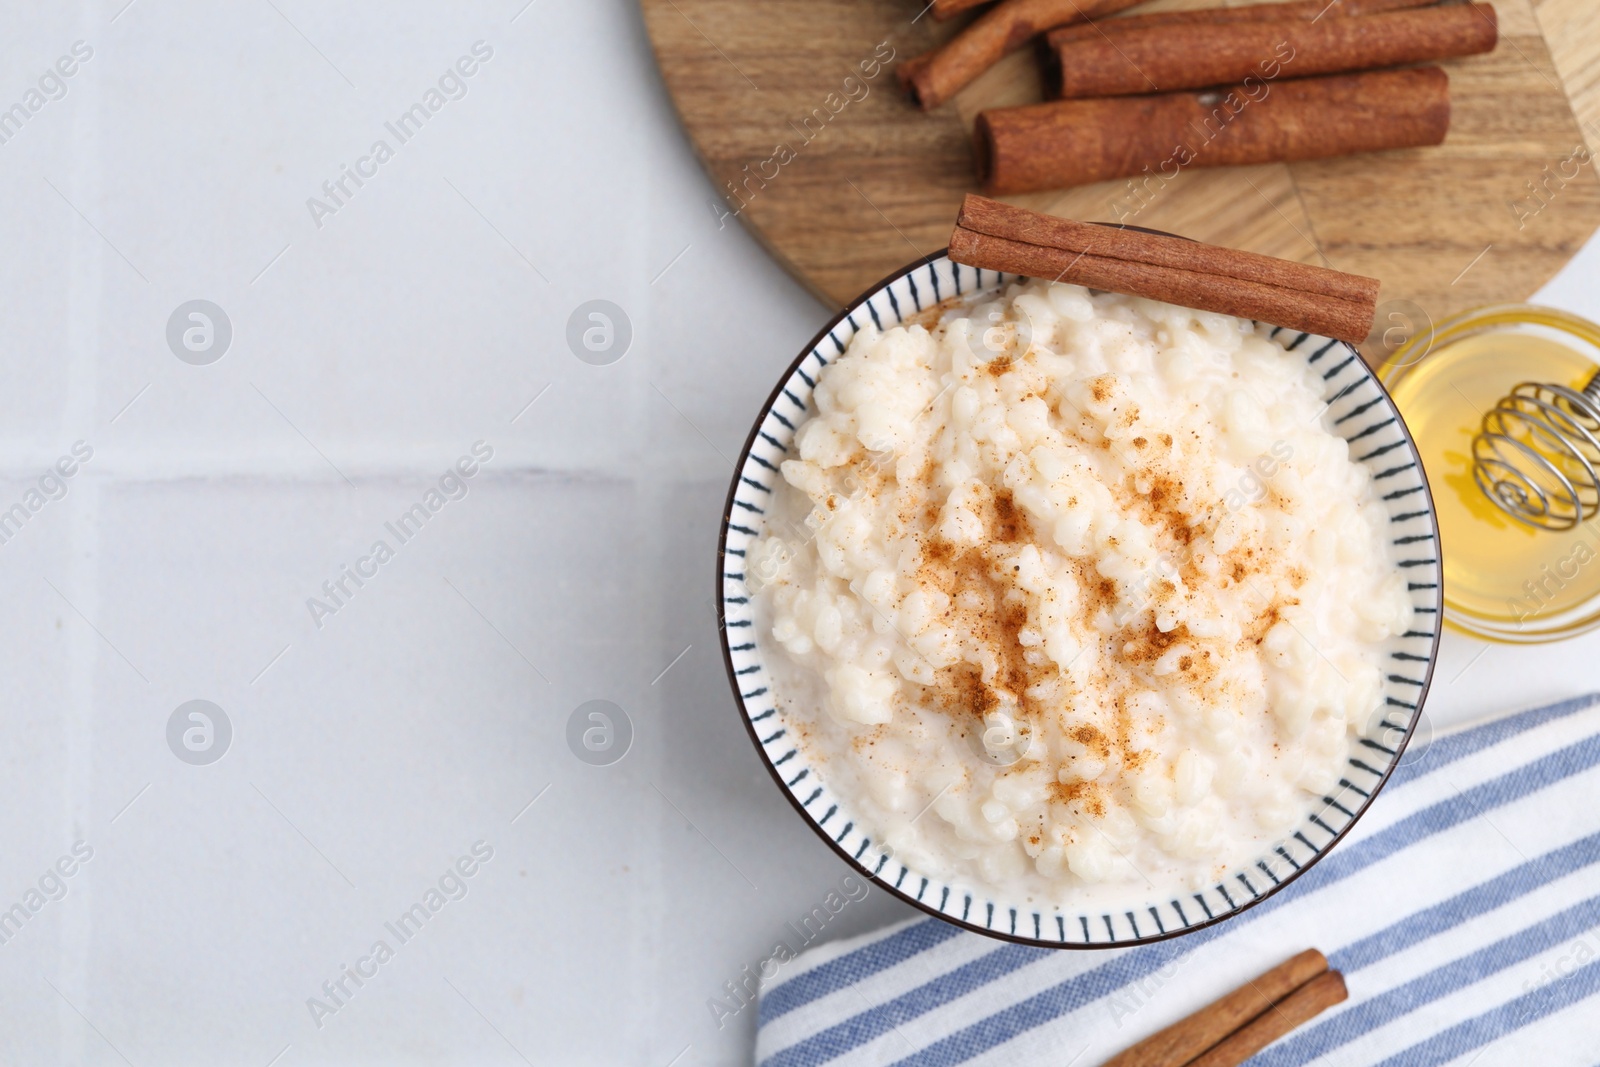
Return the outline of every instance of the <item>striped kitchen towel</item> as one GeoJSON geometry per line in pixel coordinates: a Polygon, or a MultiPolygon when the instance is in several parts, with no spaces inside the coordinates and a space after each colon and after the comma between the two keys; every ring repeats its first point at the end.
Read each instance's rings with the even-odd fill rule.
{"type": "Polygon", "coordinates": [[[757,1056],[759,1067],[808,1067],[812,1065],[1097,1064],[1307,947],[1320,947],[1346,976],[1351,999],[1263,1051],[1251,1063],[1271,1067],[1309,1065],[1452,1065],[1517,1063],[1541,1067],[1600,1063],[1600,732],[1600,693],[1443,732],[1424,750],[1410,754],[1349,838],[1286,890],[1223,924],[1160,944],[1122,950],[1064,951],[1005,944],[929,918],[804,953],[760,990],[757,1056]]]}

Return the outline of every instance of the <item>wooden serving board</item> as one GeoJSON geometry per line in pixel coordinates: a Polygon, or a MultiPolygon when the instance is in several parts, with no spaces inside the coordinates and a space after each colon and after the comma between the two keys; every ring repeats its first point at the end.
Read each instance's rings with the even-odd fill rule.
{"type": "MultiPolygon", "coordinates": [[[[1118,200],[1138,211],[1126,221],[1213,242],[1382,278],[1380,328],[1424,316],[1435,321],[1470,306],[1525,299],[1553,275],[1600,225],[1600,180],[1580,149],[1600,151],[1600,4],[1593,0],[1496,0],[1502,39],[1496,53],[1446,63],[1452,79],[1453,123],[1444,146],[1289,165],[1189,170],[1141,199],[1119,181],[1008,199],[1029,207],[1080,220],[1115,220],[1118,200]]],[[[972,121],[981,108],[1037,101],[1041,97],[1034,52],[1016,52],[934,113],[921,113],[898,90],[891,64],[872,65],[879,56],[911,57],[944,40],[966,20],[940,24],[918,14],[926,0],[641,0],[664,80],[696,148],[734,214],[820,299],[841,307],[886,274],[946,244],[962,195],[975,189],[968,142],[972,121]]],[[[1214,6],[1219,0],[1154,0],[1135,11],[1214,6]]]]}

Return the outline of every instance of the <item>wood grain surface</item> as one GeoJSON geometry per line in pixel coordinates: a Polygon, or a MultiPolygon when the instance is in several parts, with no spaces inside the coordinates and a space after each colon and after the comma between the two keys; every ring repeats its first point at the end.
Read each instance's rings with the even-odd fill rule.
{"type": "MultiPolygon", "coordinates": [[[[1189,170],[1136,194],[1125,181],[1007,198],[1029,207],[1076,219],[1126,221],[1232,246],[1382,278],[1380,325],[1440,318],[1471,306],[1526,298],[1554,274],[1600,225],[1600,180],[1580,148],[1600,151],[1600,4],[1593,0],[1496,0],[1502,35],[1497,52],[1444,64],[1452,79],[1453,127],[1444,146],[1289,165],[1189,170]]],[[[841,307],[886,274],[946,244],[962,195],[976,189],[968,142],[979,109],[1040,99],[1037,60],[1031,49],[1011,55],[939,110],[920,113],[901,94],[883,55],[903,59],[927,50],[963,25],[918,17],[924,0],[641,0],[663,78],[689,135],[728,207],[794,275],[827,303],[841,307]]],[[[1153,0],[1134,11],[1216,6],[1215,0],[1153,0]]]]}

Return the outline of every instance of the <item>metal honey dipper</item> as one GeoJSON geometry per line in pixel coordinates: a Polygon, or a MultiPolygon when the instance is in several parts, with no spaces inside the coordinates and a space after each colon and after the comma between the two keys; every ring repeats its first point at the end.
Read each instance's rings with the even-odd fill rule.
{"type": "Polygon", "coordinates": [[[1521,382],[1486,415],[1472,443],[1473,477],[1478,487],[1499,509],[1517,521],[1543,530],[1570,530],[1600,511],[1600,371],[1595,371],[1581,391],[1552,383],[1521,382]]]}

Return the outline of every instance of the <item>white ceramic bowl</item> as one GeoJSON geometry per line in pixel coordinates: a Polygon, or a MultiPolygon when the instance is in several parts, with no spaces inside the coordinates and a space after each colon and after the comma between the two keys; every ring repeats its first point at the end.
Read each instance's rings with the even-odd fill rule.
{"type": "Polygon", "coordinates": [[[1442,591],[1433,501],[1415,447],[1394,404],[1354,347],[1302,332],[1286,338],[1286,347],[1319,369],[1327,383],[1325,425],[1351,442],[1352,458],[1369,468],[1389,513],[1400,563],[1407,573],[1419,623],[1412,632],[1391,640],[1384,690],[1387,714],[1375,715],[1338,789],[1291,834],[1205,891],[1172,897],[1133,887],[1115,908],[1086,911],[1045,909],[966,885],[939,880],[893,859],[811,763],[779,709],[744,575],[746,552],[763,530],[767,506],[797,426],[812,413],[811,396],[819,372],[844,351],[863,322],[887,329],[950,297],[997,288],[1016,277],[956,265],[942,251],[910,265],[873,288],[826,326],[791,365],[761,411],[736,465],[719,544],[717,590],[725,661],[741,715],[761,758],[796,810],[841,857],[909,903],[944,920],[996,938],[1048,947],[1095,948],[1126,946],[1164,940],[1222,921],[1282,889],[1328,852],[1365,811],[1399,762],[1420,716],[1436,659],[1442,591]]]}

